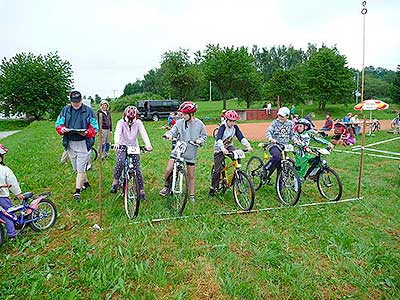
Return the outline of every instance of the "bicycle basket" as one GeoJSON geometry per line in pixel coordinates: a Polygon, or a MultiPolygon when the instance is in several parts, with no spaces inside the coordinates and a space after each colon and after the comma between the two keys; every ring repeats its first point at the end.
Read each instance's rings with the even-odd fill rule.
{"type": "Polygon", "coordinates": [[[140,148],[136,146],[127,146],[127,153],[128,155],[135,154],[140,154],[140,148]]]}

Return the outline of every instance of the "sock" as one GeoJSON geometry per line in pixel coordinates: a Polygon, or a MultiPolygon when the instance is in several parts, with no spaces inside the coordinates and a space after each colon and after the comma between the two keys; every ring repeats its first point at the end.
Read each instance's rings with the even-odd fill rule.
{"type": "Polygon", "coordinates": [[[76,193],[80,194],[81,190],[82,189],[77,188],[76,189],[75,193],[76,193]]]}

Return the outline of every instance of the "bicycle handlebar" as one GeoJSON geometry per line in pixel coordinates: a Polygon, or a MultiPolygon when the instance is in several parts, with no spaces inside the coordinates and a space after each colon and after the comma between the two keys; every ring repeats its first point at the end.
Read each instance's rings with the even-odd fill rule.
{"type": "MultiPolygon", "coordinates": [[[[194,141],[181,141],[181,142],[187,143],[197,147],[200,147],[200,144],[198,144],[194,141]]],[[[173,142],[175,142],[180,141],[178,138],[171,137],[173,138],[169,139],[173,142]]],[[[169,140],[166,136],[167,135],[163,135],[162,138],[169,140]]]]}

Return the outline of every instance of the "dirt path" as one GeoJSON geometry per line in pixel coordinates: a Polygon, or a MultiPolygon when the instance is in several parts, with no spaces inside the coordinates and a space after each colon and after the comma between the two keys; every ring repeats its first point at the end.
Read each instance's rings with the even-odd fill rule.
{"type": "MultiPolygon", "coordinates": [[[[266,128],[270,125],[271,122],[263,122],[261,123],[245,123],[239,124],[242,131],[245,136],[250,140],[252,140],[261,141],[265,139],[265,132],[266,128]]],[[[391,120],[380,120],[381,128],[381,130],[389,130],[391,129],[390,124],[391,124],[391,120]]],[[[206,125],[207,133],[210,137],[212,135],[212,131],[218,126],[214,125],[206,125]]],[[[323,126],[324,121],[322,120],[320,121],[313,121],[313,122],[316,126],[316,128],[322,128],[323,126]]]]}

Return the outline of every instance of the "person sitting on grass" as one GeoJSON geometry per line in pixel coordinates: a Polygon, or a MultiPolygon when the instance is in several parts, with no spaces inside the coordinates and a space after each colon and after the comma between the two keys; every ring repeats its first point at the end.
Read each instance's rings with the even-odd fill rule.
{"type": "Polygon", "coordinates": [[[334,145],[344,145],[342,146],[354,145],[356,142],[353,130],[352,130],[351,126],[346,127],[343,123],[339,122],[334,125],[334,134],[331,139],[331,143],[334,145]]]}
{"type": "Polygon", "coordinates": [[[322,138],[317,136],[317,131],[311,129],[311,125],[309,121],[303,118],[298,120],[296,127],[297,127],[297,131],[296,135],[299,142],[295,155],[296,167],[298,169],[298,173],[301,179],[305,177],[308,165],[308,163],[312,165],[318,163],[318,159],[317,159],[309,153],[310,151],[309,146],[311,141],[314,141],[318,143],[328,145],[329,150],[333,148],[333,144],[322,138]]]}
{"type": "Polygon", "coordinates": [[[318,133],[323,137],[327,137],[328,136],[327,132],[329,132],[333,127],[333,122],[332,118],[330,114],[326,114],[326,119],[322,128],[320,129],[318,133]]]}
{"type": "MultiPolygon", "coordinates": [[[[181,104],[177,112],[183,113],[183,118],[178,120],[171,130],[164,134],[164,138],[171,140],[172,138],[176,138],[181,141],[187,142],[191,141],[200,146],[204,145],[207,137],[205,126],[203,122],[195,117],[195,113],[197,110],[197,105],[189,100],[181,104]]],[[[183,153],[183,157],[186,163],[189,182],[190,201],[195,202],[195,164],[198,152],[198,147],[188,143],[187,150],[183,153]]],[[[175,147],[171,153],[164,175],[164,186],[159,193],[161,196],[165,196],[169,193],[168,186],[168,180],[173,168],[176,157],[175,147]]]]}
{"type": "Polygon", "coordinates": [[[209,196],[213,197],[218,189],[219,183],[219,174],[223,168],[223,164],[224,158],[228,153],[235,150],[235,148],[233,145],[233,139],[235,136],[250,153],[253,150],[250,144],[243,134],[239,128],[240,127],[234,123],[240,118],[236,111],[232,110],[228,110],[225,114],[226,122],[219,127],[214,146],[214,170],[212,176],[212,184],[209,192],[209,196]]]}
{"type": "Polygon", "coordinates": [[[8,237],[10,241],[15,241],[17,234],[14,224],[13,220],[5,216],[7,213],[3,211],[13,206],[13,204],[9,197],[9,189],[19,200],[23,200],[23,195],[21,194],[21,190],[15,175],[11,169],[4,164],[4,155],[9,151],[6,147],[0,144],[0,212],[0,218],[4,221],[7,232],[8,237]]]}
{"type": "MultiPolygon", "coordinates": [[[[134,106],[129,106],[125,108],[123,118],[118,121],[115,129],[114,140],[114,148],[116,151],[116,160],[114,168],[112,186],[110,192],[115,193],[117,192],[118,182],[123,170],[126,157],[126,151],[120,146],[132,146],[139,147],[138,140],[138,134],[140,133],[145,145],[146,151],[151,151],[152,147],[147,133],[142,121],[139,118],[139,110],[134,106]]],[[[140,154],[133,154],[133,162],[137,175],[137,181],[139,189],[139,200],[145,200],[144,182],[140,164],[140,154]]]]}

